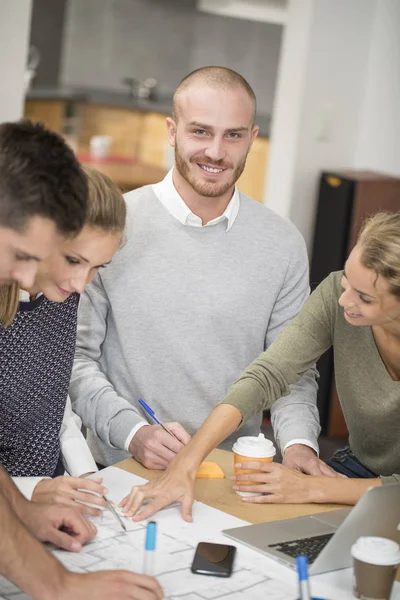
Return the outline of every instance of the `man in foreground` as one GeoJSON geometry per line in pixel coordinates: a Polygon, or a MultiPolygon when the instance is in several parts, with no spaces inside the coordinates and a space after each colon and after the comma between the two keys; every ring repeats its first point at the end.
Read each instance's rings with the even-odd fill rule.
{"type": "MultiPolygon", "coordinates": [[[[84,223],[87,198],[86,178],[72,152],[60,137],[38,125],[27,122],[0,124],[0,283],[17,280],[23,288],[32,285],[39,262],[51,254],[63,237],[78,233],[84,223]]],[[[13,582],[22,590],[38,600],[126,600],[131,599],[158,600],[163,595],[157,582],[152,578],[123,571],[112,571],[82,575],[70,573],[49,553],[45,550],[38,540],[51,542],[69,551],[77,551],[96,535],[96,528],[75,509],[59,506],[41,505],[25,500],[0,464],[0,573],[13,582]]]]}

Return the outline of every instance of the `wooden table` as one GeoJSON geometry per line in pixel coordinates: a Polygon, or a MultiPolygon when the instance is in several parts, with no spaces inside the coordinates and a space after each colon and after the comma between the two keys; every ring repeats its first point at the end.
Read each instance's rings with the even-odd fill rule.
{"type": "Polygon", "coordinates": [[[133,161],[128,161],[120,162],[113,160],[95,160],[91,159],[86,155],[80,155],[79,152],[77,156],[81,163],[96,169],[108,176],[124,191],[128,191],[140,187],[161,181],[166,176],[166,171],[158,167],[133,161]]]}
{"type": "MultiPolygon", "coordinates": [[[[226,479],[202,479],[196,480],[195,498],[199,501],[253,524],[257,523],[288,519],[315,513],[340,509],[343,505],[331,504],[269,504],[261,505],[244,503],[238,495],[232,489],[233,482],[229,478],[233,473],[233,453],[217,449],[212,451],[206,460],[214,461],[223,469],[226,479]]],[[[160,471],[146,469],[131,457],[115,465],[115,466],[149,480],[159,475],[160,471]]],[[[400,566],[396,578],[400,582],[400,566]]]]}
{"type": "MultiPolygon", "coordinates": [[[[225,473],[225,479],[202,479],[196,480],[195,495],[196,500],[251,523],[256,523],[293,518],[314,513],[335,510],[342,507],[336,504],[267,504],[261,505],[244,503],[241,498],[232,488],[233,482],[229,478],[233,473],[233,453],[217,449],[211,453],[207,459],[218,463],[225,473]]],[[[146,469],[132,458],[128,458],[115,466],[150,480],[159,475],[160,471],[146,469]]]]}

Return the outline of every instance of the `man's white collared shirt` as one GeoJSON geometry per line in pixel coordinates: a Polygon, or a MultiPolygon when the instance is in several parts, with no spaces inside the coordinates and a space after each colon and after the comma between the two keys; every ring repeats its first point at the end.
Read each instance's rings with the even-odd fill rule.
{"type": "MultiPolygon", "coordinates": [[[[184,225],[196,227],[203,227],[201,218],[194,214],[189,208],[179,194],[174,186],[172,177],[173,169],[171,169],[162,181],[152,186],[154,192],[159,200],[172,216],[184,225]]],[[[226,219],[227,225],[226,231],[230,230],[238,214],[240,205],[239,193],[235,185],[234,193],[230,201],[223,214],[207,223],[204,227],[212,226],[226,219]]]]}

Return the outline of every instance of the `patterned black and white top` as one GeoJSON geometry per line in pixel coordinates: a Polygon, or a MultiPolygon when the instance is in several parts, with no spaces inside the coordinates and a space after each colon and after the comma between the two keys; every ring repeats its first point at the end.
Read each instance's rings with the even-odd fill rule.
{"type": "Polygon", "coordinates": [[[56,303],[49,300],[43,295],[30,302],[21,302],[19,310],[11,326],[7,328],[0,327],[0,462],[12,476],[53,476],[59,463],[60,453],[59,435],[65,409],[75,349],[77,317],[79,294],[72,294],[64,302],[56,303]]]}

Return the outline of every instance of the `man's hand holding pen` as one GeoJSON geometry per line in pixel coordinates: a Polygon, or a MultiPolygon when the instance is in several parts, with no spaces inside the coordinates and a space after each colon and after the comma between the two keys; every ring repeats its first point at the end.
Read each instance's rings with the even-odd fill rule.
{"type": "Polygon", "coordinates": [[[139,429],[133,437],[129,446],[129,451],[136,460],[148,469],[153,469],[164,470],[183,447],[189,443],[191,437],[180,424],[176,422],[164,424],[174,435],[170,435],[161,425],[154,425],[144,426],[139,429]]]}
{"type": "Polygon", "coordinates": [[[136,460],[148,469],[164,470],[175,457],[182,448],[189,443],[191,437],[178,422],[162,423],[157,417],[154,410],[143,399],[139,399],[138,403],[147,418],[149,418],[155,425],[147,425],[140,427],[133,437],[129,445],[129,451],[136,460]]]}

